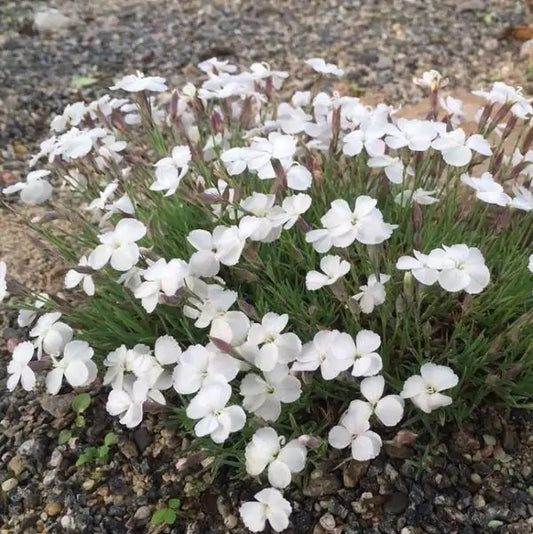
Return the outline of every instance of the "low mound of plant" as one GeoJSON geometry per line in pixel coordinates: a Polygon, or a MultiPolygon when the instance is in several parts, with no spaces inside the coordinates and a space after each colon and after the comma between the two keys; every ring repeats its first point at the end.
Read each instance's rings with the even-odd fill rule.
{"type": "Polygon", "coordinates": [[[464,125],[463,102],[440,94],[446,81],[434,70],[415,81],[430,94],[425,116],[410,120],[388,105],[367,106],[360,99],[324,90],[343,70],[316,57],[305,62],[318,73],[310,91],[280,92],[288,74],[258,63],[239,73],[234,65],[214,59],[199,64],[206,81],[170,92],[163,77],[128,75],[110,89],[130,98],[105,96],[88,104],[76,101],[52,120],[51,134],[31,161],[26,181],[5,188],[4,195],[19,193],[22,202],[49,206],[40,218],[25,221],[65,263],[64,295],[33,295],[2,270],[2,296],[9,290],[28,340],[14,344],[7,389],[44,387],[51,395],[73,388],[87,391],[98,382],[110,387],[106,410],[128,428],[140,425],[146,409],[158,407],[193,437],[191,451],[205,451],[215,468],[227,462],[266,484],[240,511],[245,525],[254,533],[264,529],[267,521],[276,532],[288,527],[291,506],[281,493],[307,464],[326,454],[328,444],[356,460],[369,460],[379,455],[383,438],[397,436],[398,427],[431,430],[449,420],[462,421],[485,402],[510,407],[530,406],[533,387],[533,195],[529,184],[533,169],[532,107],[519,90],[500,83],[478,94],[485,100],[474,121],[464,125]]]}

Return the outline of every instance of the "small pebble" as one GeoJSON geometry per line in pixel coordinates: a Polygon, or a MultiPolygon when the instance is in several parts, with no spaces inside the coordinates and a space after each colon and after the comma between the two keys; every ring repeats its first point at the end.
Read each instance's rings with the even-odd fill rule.
{"type": "Polygon", "coordinates": [[[15,478],[11,478],[4,481],[1,486],[2,491],[7,493],[17,487],[18,483],[18,482],[15,478]]]}

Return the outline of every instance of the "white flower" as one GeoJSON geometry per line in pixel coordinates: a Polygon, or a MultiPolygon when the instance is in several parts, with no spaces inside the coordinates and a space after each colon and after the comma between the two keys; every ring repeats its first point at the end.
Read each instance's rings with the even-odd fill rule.
{"type": "Polygon", "coordinates": [[[446,133],[446,125],[443,123],[414,119],[399,118],[395,124],[387,124],[387,136],[384,142],[391,148],[396,149],[407,147],[412,151],[424,152],[429,149],[434,138],[440,133],[446,133]]]}
{"type": "Polygon", "coordinates": [[[62,360],[56,360],[53,356],[52,358],[54,369],[47,374],[46,381],[46,387],[49,394],[56,395],[59,391],[64,377],[72,387],[86,386],[94,381],[97,375],[97,369],[96,365],[91,359],[94,353],[94,351],[86,341],[70,341],[64,348],[62,360]]]}
{"type": "Polygon", "coordinates": [[[438,408],[450,405],[452,402],[452,398],[439,392],[455,387],[458,383],[458,377],[449,367],[430,363],[421,365],[420,374],[409,377],[404,384],[401,396],[405,399],[410,399],[420,409],[426,413],[429,413],[438,408]]]}
{"type": "Polygon", "coordinates": [[[366,285],[359,286],[361,291],[352,297],[357,301],[358,301],[362,312],[367,314],[372,313],[375,307],[384,303],[386,297],[386,293],[384,285],[390,278],[390,276],[385,274],[380,274],[378,279],[373,273],[368,278],[366,285]]]}
{"type": "Polygon", "coordinates": [[[198,251],[192,255],[189,261],[192,273],[201,276],[214,276],[219,272],[220,264],[231,266],[237,264],[244,248],[245,240],[238,227],[234,226],[229,227],[223,226],[216,226],[211,235],[207,230],[194,230],[186,237],[190,244],[198,251]]]}
{"type": "Polygon", "coordinates": [[[312,117],[299,107],[294,107],[285,102],[279,104],[278,109],[277,120],[281,128],[284,133],[293,135],[305,131],[308,125],[312,124],[312,117]]]}
{"type": "Polygon", "coordinates": [[[261,324],[256,323],[251,326],[248,335],[248,342],[254,345],[261,345],[255,360],[255,365],[264,371],[272,371],[278,363],[286,364],[295,360],[301,351],[302,345],[300,340],[296,334],[292,333],[281,333],[286,326],[289,318],[287,314],[280,315],[271,312],[264,315],[261,324]]]}
{"type": "Polygon", "coordinates": [[[59,137],[57,141],[57,154],[62,156],[64,160],[77,159],[86,156],[93,149],[96,139],[104,137],[109,134],[104,128],[94,128],[91,130],[80,130],[74,127],[59,137]]]}
{"type": "Polygon", "coordinates": [[[455,128],[464,120],[465,116],[463,109],[463,103],[462,101],[451,96],[446,96],[448,97],[438,99],[442,108],[448,113],[452,127],[455,128]]]}
{"type": "Polygon", "coordinates": [[[511,202],[511,198],[504,191],[503,187],[498,183],[494,181],[492,174],[488,172],[484,172],[480,178],[472,177],[467,174],[461,175],[461,181],[476,191],[476,197],[484,202],[501,206],[506,206],[511,202]]]}
{"type": "Polygon", "coordinates": [[[190,148],[186,145],[173,147],[171,157],[166,157],[158,161],[155,165],[156,181],[150,187],[151,190],[158,191],[166,191],[165,196],[169,196],[175,193],[182,179],[188,171],[191,158],[190,148]]]}
{"type": "Polygon", "coordinates": [[[174,389],[181,394],[190,394],[196,392],[209,383],[216,381],[227,383],[234,379],[239,370],[238,362],[233,358],[227,355],[209,350],[201,345],[195,345],[187,348],[182,354],[179,363],[174,369],[173,380],[174,389]]]}
{"type": "Polygon", "coordinates": [[[292,228],[300,216],[308,210],[312,201],[311,196],[301,193],[300,194],[289,196],[284,199],[281,206],[274,206],[270,212],[269,217],[275,227],[278,226],[283,226],[285,230],[292,228]]]}
{"type": "Polygon", "coordinates": [[[52,356],[57,356],[62,352],[66,344],[72,339],[73,331],[71,327],[58,320],[61,316],[61,312],[53,312],[42,315],[29,333],[30,337],[36,338],[33,342],[37,349],[37,356],[40,360],[43,351],[52,356]]]}
{"type": "Polygon", "coordinates": [[[343,333],[337,337],[335,345],[332,349],[338,359],[343,360],[349,359],[353,364],[352,375],[357,377],[362,376],[371,376],[380,372],[382,368],[382,361],[380,356],[376,351],[381,344],[381,339],[379,335],[369,330],[362,330],[356,335],[355,342],[351,336],[343,333]]]}
{"type": "Polygon", "coordinates": [[[257,137],[253,138],[250,146],[246,153],[246,160],[247,166],[250,171],[255,171],[260,179],[271,179],[277,177],[271,162],[274,158],[280,161],[285,168],[292,160],[292,158],[296,151],[296,138],[290,135],[286,135],[276,132],[269,133],[268,139],[257,137]]]}
{"type": "Polygon", "coordinates": [[[339,68],[334,64],[330,63],[326,63],[323,58],[310,58],[304,62],[314,70],[322,74],[331,74],[335,76],[343,76],[344,70],[339,68]]]}
{"type": "Polygon", "coordinates": [[[433,249],[429,255],[423,254],[416,250],[413,251],[414,257],[408,256],[403,256],[399,258],[396,264],[396,268],[400,270],[410,270],[413,276],[422,284],[430,286],[434,284],[438,279],[440,269],[453,267],[453,263],[447,256],[446,252],[442,249],[433,249]]]}
{"type": "Polygon", "coordinates": [[[533,254],[529,256],[528,270],[529,269],[533,274],[533,254]]]}
{"type": "Polygon", "coordinates": [[[144,270],[142,274],[144,281],[135,289],[134,294],[136,298],[140,298],[143,306],[148,313],[151,313],[157,305],[161,293],[167,296],[172,296],[176,293],[178,289],[184,286],[185,280],[189,273],[189,265],[184,261],[180,259],[173,259],[168,262],[165,259],[161,258],[144,270]]]}
{"type": "Polygon", "coordinates": [[[296,362],[291,367],[291,371],[314,371],[320,367],[322,378],[325,380],[331,380],[335,378],[343,371],[353,365],[353,361],[348,358],[341,352],[333,350],[338,339],[341,339],[349,334],[342,334],[338,331],[322,330],[316,333],[312,341],[304,344],[301,354],[297,358],[296,362]]]}
{"type": "Polygon", "coordinates": [[[142,72],[137,71],[137,75],[129,75],[125,76],[114,85],[109,88],[112,90],[117,90],[121,89],[130,92],[138,92],[145,91],[162,92],[167,90],[167,87],[165,83],[165,78],[149,76],[145,77],[142,72]]]}
{"type": "Polygon", "coordinates": [[[490,92],[482,91],[473,91],[473,94],[483,97],[492,103],[511,104],[511,111],[518,119],[527,119],[533,112],[533,108],[527,99],[522,95],[520,87],[516,88],[509,86],[502,82],[494,82],[490,92]]]}
{"type": "Polygon", "coordinates": [[[111,415],[116,416],[120,416],[120,423],[131,429],[141,423],[143,415],[143,405],[148,397],[148,385],[138,380],[133,381],[133,377],[127,377],[119,389],[112,389],[108,396],[106,407],[107,412],[111,415]]]}
{"type": "Polygon", "coordinates": [[[61,115],[56,115],[51,122],[51,127],[55,132],[62,133],[70,126],[78,126],[87,112],[86,104],[80,101],[72,104],[68,104],[61,115]]]}
{"type": "MultiPolygon", "coordinates": [[[[45,293],[40,293],[37,297],[33,304],[33,309],[21,309],[18,314],[17,318],[17,322],[18,326],[22,328],[30,326],[33,322],[37,316],[37,309],[42,308],[45,304],[49,296],[45,293]]],[[[1,269],[1,262],[0,263],[0,271],[1,269]]]]}
{"type": "Polygon", "coordinates": [[[383,397],[385,385],[385,381],[383,376],[379,375],[365,378],[361,381],[360,388],[361,393],[368,402],[373,412],[385,426],[395,426],[403,418],[404,402],[401,396],[397,395],[389,395],[383,397]]]}
{"type": "Polygon", "coordinates": [[[239,225],[242,234],[255,241],[267,242],[271,242],[278,238],[281,232],[282,222],[276,225],[271,218],[275,201],[275,195],[253,192],[252,195],[244,199],[240,202],[240,206],[246,215],[241,218],[239,225]]]}
{"type": "Polygon", "coordinates": [[[230,433],[239,431],[243,428],[246,420],[246,416],[242,408],[236,405],[230,406],[226,406],[231,396],[232,391],[229,384],[218,382],[211,382],[203,387],[200,391],[191,401],[186,410],[187,416],[192,419],[199,419],[194,428],[195,432],[198,437],[209,435],[214,443],[223,443],[228,437],[230,433]]]}
{"type": "Polygon", "coordinates": [[[287,186],[291,189],[300,191],[304,191],[310,188],[312,183],[312,174],[307,168],[302,165],[295,163],[289,167],[286,173],[287,177],[287,186]]]}
{"type": "Polygon", "coordinates": [[[284,71],[272,71],[267,63],[263,62],[261,63],[254,63],[250,66],[250,70],[252,74],[252,79],[257,82],[259,82],[262,87],[264,87],[264,82],[262,81],[270,78],[272,81],[272,85],[277,91],[281,88],[284,79],[285,79],[290,75],[284,71]]]}
{"type": "Polygon", "coordinates": [[[17,344],[13,352],[12,358],[7,367],[7,373],[10,375],[7,381],[6,386],[9,391],[13,391],[19,382],[19,380],[24,390],[29,391],[33,390],[36,382],[35,374],[28,364],[32,358],[35,350],[34,344],[28,341],[17,344]]]}
{"type": "MultiPolygon", "coordinates": [[[[73,288],[81,283],[84,292],[89,296],[94,295],[95,291],[95,286],[91,274],[86,272],[80,272],[75,269],[71,269],[66,273],[64,282],[65,288],[69,289],[73,288]]],[[[90,267],[86,256],[82,256],[80,260],[78,265],[83,268],[90,267]]]]}
{"type": "Polygon", "coordinates": [[[329,251],[332,246],[346,248],[356,241],[366,244],[378,244],[388,239],[397,225],[392,225],[384,222],[382,213],[376,208],[377,200],[367,196],[358,196],[353,211],[345,200],[339,199],[332,202],[330,210],[321,218],[321,222],[325,228],[321,230],[313,230],[306,233],[306,241],[312,244],[317,252],[324,253],[329,251]]]}
{"type": "Polygon", "coordinates": [[[281,413],[281,403],[290,403],[295,401],[301,396],[301,385],[298,379],[289,374],[287,365],[280,364],[272,371],[264,373],[264,379],[253,373],[247,374],[243,379],[240,386],[240,393],[244,397],[242,405],[248,411],[253,413],[267,421],[276,421],[281,413]]]}
{"type": "Polygon", "coordinates": [[[304,470],[307,453],[305,446],[299,443],[297,439],[291,441],[284,446],[285,438],[279,437],[274,429],[266,427],[257,430],[254,434],[251,441],[246,447],[245,451],[246,469],[247,473],[252,476],[259,476],[268,466],[268,479],[270,484],[276,488],[285,488],[291,483],[292,473],[298,473],[304,470]]]}
{"type": "Polygon", "coordinates": [[[350,263],[339,256],[327,255],[322,258],[320,262],[320,267],[323,272],[313,271],[308,272],[306,276],[306,286],[308,290],[317,290],[327,285],[331,285],[344,276],[349,272],[351,267],[350,263]]]}
{"type": "Polygon", "coordinates": [[[438,276],[438,283],[444,289],[451,292],[464,291],[470,294],[478,294],[487,286],[490,280],[490,273],[486,265],[482,254],[478,248],[468,246],[464,244],[457,244],[449,247],[442,245],[448,260],[452,262],[452,266],[441,271],[438,276]]]}
{"type": "Polygon", "coordinates": [[[245,343],[250,327],[250,320],[242,311],[229,311],[214,318],[211,324],[209,337],[219,339],[227,343],[233,347],[238,347],[245,343]]]}
{"type": "Polygon", "coordinates": [[[440,202],[438,198],[434,198],[434,195],[438,192],[435,190],[430,191],[419,188],[415,190],[407,189],[395,196],[395,202],[403,206],[406,206],[411,203],[415,203],[421,205],[429,205],[440,202]]]}
{"type": "Polygon", "coordinates": [[[224,164],[228,173],[233,176],[240,174],[246,170],[247,164],[247,148],[239,147],[235,147],[226,150],[222,153],[220,159],[224,164]]]}
{"type": "Polygon", "coordinates": [[[518,209],[528,212],[533,210],[533,193],[521,185],[513,187],[513,192],[515,196],[509,203],[509,206],[518,209]]]}
{"type": "Polygon", "coordinates": [[[391,183],[398,184],[402,183],[404,179],[404,172],[413,175],[412,169],[408,168],[406,171],[404,165],[399,157],[395,157],[385,154],[377,154],[369,158],[367,162],[368,167],[373,168],[383,168],[387,178],[391,183]]]}
{"type": "Polygon", "coordinates": [[[29,173],[26,178],[26,182],[21,182],[8,186],[2,190],[3,194],[9,195],[20,192],[20,198],[23,203],[31,205],[36,204],[40,204],[47,201],[52,196],[53,189],[49,182],[44,178],[50,174],[50,171],[42,170],[37,170],[29,173]]]}
{"type": "Polygon", "coordinates": [[[113,268],[119,271],[127,271],[133,267],[137,262],[139,258],[139,248],[135,242],[141,239],[146,233],[146,226],[137,220],[132,218],[123,218],[117,224],[115,229],[99,236],[99,239],[102,244],[98,246],[91,253],[89,257],[89,263],[91,267],[97,270],[102,268],[110,261],[113,268]]]}
{"type": "Polygon", "coordinates": [[[356,400],[351,402],[348,409],[341,418],[339,425],[333,427],[330,431],[328,437],[328,441],[334,448],[343,449],[351,445],[352,457],[358,461],[365,461],[377,457],[381,449],[382,442],[381,437],[370,429],[369,419],[372,412],[371,406],[365,402],[356,400]]]}
{"type": "Polygon", "coordinates": [[[234,65],[230,64],[228,60],[222,61],[218,60],[216,57],[212,57],[212,58],[205,60],[198,64],[198,68],[204,72],[208,74],[218,74],[224,72],[230,73],[234,73],[238,68],[234,65]]]}
{"type": "Polygon", "coordinates": [[[104,365],[108,368],[103,380],[104,385],[110,384],[115,389],[121,389],[123,386],[125,372],[130,372],[134,373],[136,377],[146,374],[152,366],[152,362],[150,359],[150,348],[144,345],[136,345],[133,349],[129,349],[124,345],[121,346],[107,355],[104,361],[104,365]]]}
{"type": "Polygon", "coordinates": [[[286,529],[289,524],[289,517],[292,511],[292,508],[289,502],[283,498],[279,490],[272,488],[266,488],[257,493],[254,497],[259,502],[246,502],[241,505],[239,511],[245,525],[251,532],[260,532],[264,530],[267,520],[275,532],[280,532],[286,529]]]}
{"type": "Polygon", "coordinates": [[[442,76],[438,71],[434,70],[424,71],[421,78],[413,78],[413,83],[421,87],[429,88],[433,90],[444,87],[448,84],[448,80],[442,77],[442,76]]]}
{"type": "Polygon", "coordinates": [[[486,156],[492,155],[492,151],[487,141],[479,134],[472,135],[466,140],[466,135],[463,129],[460,128],[449,132],[443,132],[430,144],[434,149],[440,151],[445,162],[450,165],[456,167],[461,167],[470,163],[472,156],[472,150],[486,156]]]}
{"type": "MultiPolygon", "coordinates": [[[[7,285],[6,281],[7,267],[5,262],[1,261],[0,262],[0,302],[3,301],[7,294],[7,285]]],[[[28,326],[26,325],[19,325],[22,326],[28,326]]]]}

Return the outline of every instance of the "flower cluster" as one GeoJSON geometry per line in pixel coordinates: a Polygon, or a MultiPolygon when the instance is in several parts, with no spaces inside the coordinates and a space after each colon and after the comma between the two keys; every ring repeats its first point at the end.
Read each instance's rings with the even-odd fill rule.
{"type": "MultiPolygon", "coordinates": [[[[468,365],[477,358],[485,362],[484,340],[516,335],[514,325],[526,324],[530,294],[514,279],[533,269],[533,255],[523,247],[531,241],[533,134],[528,129],[517,149],[505,154],[501,147],[513,125],[533,114],[533,109],[519,92],[500,83],[481,95],[489,101],[478,116],[478,130],[470,135],[460,127],[465,116],[459,99],[436,96],[446,81],[433,70],[415,82],[431,91],[431,108],[425,118],[408,119],[386,105],[369,106],[357,98],[319,90],[330,75],[342,77],[345,71],[319,57],[305,63],[320,75],[309,91],[296,91],[287,102],[273,96],[289,75],[258,62],[240,73],[235,65],[213,58],[198,65],[207,77],[200,87],[190,84],[168,95],[165,79],[138,74],[125,76],[110,89],[128,92],[128,99],[106,96],[92,103],[75,102],[52,120],[51,135],[31,161],[32,168],[43,160],[46,169],[31,170],[23,182],[4,188],[4,195],[19,193],[23,203],[53,203],[52,177],[61,179],[84,215],[68,215],[81,238],[73,244],[64,279],[68,297],[84,292],[82,305],[66,307],[43,294],[22,309],[17,320],[30,339],[16,345],[8,369],[8,389],[40,387],[39,367],[48,369],[43,382],[49,394],[102,381],[109,389],[106,410],[131,429],[142,422],[147,405],[164,406],[188,422],[198,444],[213,454],[225,455],[225,446],[238,443],[245,472],[270,484],[239,508],[243,521],[251,532],[261,532],[268,523],[276,533],[288,527],[291,505],[281,494],[305,468],[311,441],[340,450],[349,448],[353,460],[371,460],[380,454],[383,437],[400,424],[407,409],[421,416],[452,404],[452,397],[444,393],[458,386],[461,372],[477,369],[483,384],[487,380],[485,365],[468,365]],[[509,313],[479,319],[497,308],[491,300],[504,294],[509,313]],[[320,435],[318,408],[328,406],[327,432],[320,435]],[[475,343],[467,340],[482,331],[485,338],[475,343]],[[412,276],[427,288],[412,287],[412,276]]],[[[533,331],[523,333],[525,342],[505,356],[508,367],[533,346],[533,331]]],[[[7,296],[6,266],[0,261],[0,298],[7,296]]],[[[45,219],[31,224],[46,236],[45,219]]]]}

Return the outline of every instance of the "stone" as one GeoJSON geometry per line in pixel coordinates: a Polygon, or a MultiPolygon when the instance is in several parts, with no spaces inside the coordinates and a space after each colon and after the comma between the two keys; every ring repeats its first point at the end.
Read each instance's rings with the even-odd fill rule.
{"type": "Polygon", "coordinates": [[[138,456],[138,450],[136,446],[132,441],[126,440],[122,440],[118,442],[118,447],[121,453],[128,459],[134,458],[138,456]]]}
{"type": "Polygon", "coordinates": [[[337,492],[342,487],[339,478],[334,474],[324,474],[320,471],[314,471],[311,476],[307,485],[303,489],[303,494],[308,497],[320,497],[326,495],[330,495],[337,492]]]}
{"type": "Polygon", "coordinates": [[[461,0],[457,8],[457,10],[459,13],[471,11],[478,11],[483,10],[487,7],[484,0],[461,0]]]}
{"type": "Polygon", "coordinates": [[[58,10],[54,8],[45,7],[36,12],[33,21],[35,29],[40,33],[51,33],[68,28],[74,24],[74,20],[64,15],[58,10]]]}
{"type": "Polygon", "coordinates": [[[134,432],[134,440],[137,447],[141,453],[152,443],[153,437],[151,433],[144,427],[141,427],[134,432]]]}
{"type": "Polygon", "coordinates": [[[150,518],[151,514],[151,510],[149,506],[140,506],[136,511],[134,515],[134,518],[136,525],[141,526],[147,524],[150,518]]]}
{"type": "Polygon", "coordinates": [[[238,523],[238,519],[235,515],[231,514],[224,518],[224,526],[230,530],[234,529],[237,525],[238,523]]]}
{"type": "Polygon", "coordinates": [[[386,513],[395,515],[399,514],[405,510],[409,504],[409,500],[407,496],[403,493],[399,492],[395,492],[389,497],[385,503],[383,508],[386,513]]]}
{"type": "Polygon", "coordinates": [[[73,393],[58,395],[47,395],[39,400],[42,409],[51,415],[56,418],[63,418],[69,413],[73,414],[72,405],[75,396],[73,393]]]}
{"type": "Polygon", "coordinates": [[[359,482],[365,475],[368,469],[370,462],[368,461],[360,462],[355,460],[351,460],[345,464],[343,468],[343,483],[346,488],[353,488],[357,486],[359,482]]]}
{"type": "Polygon", "coordinates": [[[9,470],[13,473],[16,478],[23,472],[26,467],[26,465],[23,455],[17,454],[8,462],[7,466],[9,470]]]}
{"type": "Polygon", "coordinates": [[[46,514],[50,517],[54,517],[56,516],[62,511],[63,507],[62,503],[57,501],[50,501],[45,505],[45,510],[46,514]]]}
{"type": "Polygon", "coordinates": [[[476,494],[473,499],[473,505],[475,509],[480,509],[486,506],[486,502],[484,498],[482,494],[476,494]]]}
{"type": "Polygon", "coordinates": [[[529,39],[531,40],[526,41],[521,45],[520,52],[520,57],[529,61],[533,61],[533,39],[529,39]]]}
{"type": "Polygon", "coordinates": [[[320,526],[327,532],[332,531],[335,529],[336,524],[334,516],[330,513],[328,512],[320,517],[319,522],[320,526]]]}
{"type": "Polygon", "coordinates": [[[15,478],[11,478],[4,481],[1,486],[2,491],[7,493],[12,490],[18,486],[18,482],[15,478]]]}

